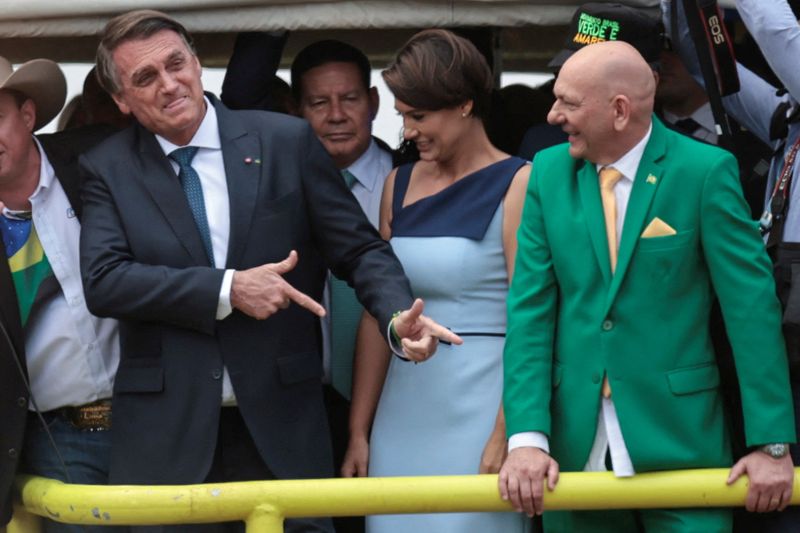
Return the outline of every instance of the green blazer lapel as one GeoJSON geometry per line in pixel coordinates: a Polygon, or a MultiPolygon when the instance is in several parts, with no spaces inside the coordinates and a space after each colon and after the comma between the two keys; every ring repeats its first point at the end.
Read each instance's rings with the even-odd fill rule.
{"type": "Polygon", "coordinates": [[[598,263],[604,279],[608,284],[611,280],[610,259],[608,249],[608,243],[605,226],[605,221],[600,193],[598,175],[594,164],[584,160],[582,167],[577,169],[576,174],[581,201],[588,230],[598,263]]]}
{"type": "Polygon", "coordinates": [[[655,193],[664,178],[663,167],[658,163],[665,153],[665,140],[663,136],[663,126],[654,119],[652,133],[641,160],[634,180],[625,215],[617,260],[617,265],[611,285],[607,301],[607,310],[611,306],[624,278],[640,236],[645,226],[646,218],[655,193]]]}

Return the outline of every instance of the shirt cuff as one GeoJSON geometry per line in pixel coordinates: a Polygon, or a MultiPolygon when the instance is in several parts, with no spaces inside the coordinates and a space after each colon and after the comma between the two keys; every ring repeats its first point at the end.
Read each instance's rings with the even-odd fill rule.
{"type": "Polygon", "coordinates": [[[232,313],[233,309],[231,303],[231,290],[233,277],[235,270],[230,269],[225,271],[220,290],[216,316],[216,320],[223,320],[232,313]]]}
{"type": "Polygon", "coordinates": [[[541,432],[531,431],[533,432],[524,432],[511,435],[508,441],[508,450],[509,452],[516,448],[525,447],[536,447],[549,454],[549,441],[547,436],[541,432]]]}

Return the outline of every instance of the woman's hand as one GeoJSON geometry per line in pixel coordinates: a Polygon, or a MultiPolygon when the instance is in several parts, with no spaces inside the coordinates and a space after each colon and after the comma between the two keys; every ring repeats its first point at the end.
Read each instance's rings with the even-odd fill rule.
{"type": "Polygon", "coordinates": [[[367,477],[368,473],[369,453],[369,444],[367,438],[362,436],[354,436],[350,438],[341,469],[340,473],[342,477],[346,478],[357,477],[367,477]]]}
{"type": "Polygon", "coordinates": [[[505,428],[501,427],[494,430],[491,434],[484,448],[481,458],[479,469],[479,474],[491,474],[498,473],[507,455],[507,443],[505,433],[505,428]]]}

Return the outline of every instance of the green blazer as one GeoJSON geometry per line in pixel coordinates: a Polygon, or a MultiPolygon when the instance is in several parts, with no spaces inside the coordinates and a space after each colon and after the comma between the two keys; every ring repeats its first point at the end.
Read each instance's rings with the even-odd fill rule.
{"type": "Polygon", "coordinates": [[[736,161],[730,153],[671,131],[654,117],[652,132],[633,184],[622,231],[616,272],[611,274],[596,165],[570,157],[566,143],[539,153],[534,162],[518,237],[519,248],[508,303],[504,402],[508,435],[529,431],[541,431],[550,437],[551,453],[565,471],[582,470],[592,447],[600,405],[602,377],[608,375],[622,432],[636,471],[725,466],[731,463],[730,446],[724,419],[719,374],[709,334],[709,312],[715,295],[719,298],[733,350],[741,390],[747,445],[796,440],[787,364],[771,267],[755,223],[751,220],[739,185],[736,161]],[[656,216],[677,231],[674,235],[644,238],[640,235],[656,216]]]}

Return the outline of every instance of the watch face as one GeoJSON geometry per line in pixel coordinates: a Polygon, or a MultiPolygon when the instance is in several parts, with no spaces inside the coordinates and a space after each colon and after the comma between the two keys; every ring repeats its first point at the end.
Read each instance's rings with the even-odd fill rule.
{"type": "Polygon", "coordinates": [[[781,443],[777,443],[775,444],[770,444],[763,446],[762,450],[774,458],[781,458],[788,454],[788,445],[781,443]]]}

